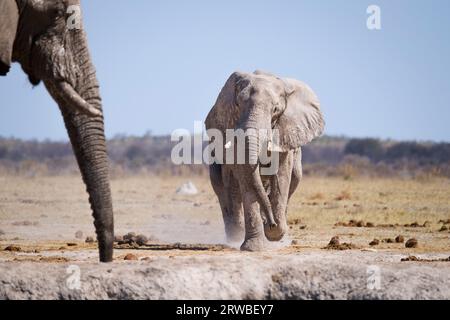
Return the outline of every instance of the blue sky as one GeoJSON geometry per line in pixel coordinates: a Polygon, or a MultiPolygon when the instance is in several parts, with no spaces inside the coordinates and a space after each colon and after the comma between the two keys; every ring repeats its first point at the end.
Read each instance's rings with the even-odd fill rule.
{"type": "MultiPolygon", "coordinates": [[[[83,1],[82,5],[91,51],[97,70],[104,102],[107,136],[111,137],[120,133],[140,135],[150,131],[155,134],[167,134],[178,128],[193,130],[194,121],[204,119],[229,75],[235,70],[250,71],[260,69],[306,81],[320,97],[327,124],[326,133],[332,135],[419,140],[450,141],[450,0],[421,1],[337,0],[281,0],[174,1],[170,0],[158,1],[139,0],[125,1],[83,1]],[[372,32],[366,28],[367,8],[371,3],[381,7],[382,30],[372,32]]],[[[26,138],[66,140],[66,134],[58,108],[42,86],[32,89],[19,65],[15,64],[8,77],[0,77],[0,136],[26,138]]]]}

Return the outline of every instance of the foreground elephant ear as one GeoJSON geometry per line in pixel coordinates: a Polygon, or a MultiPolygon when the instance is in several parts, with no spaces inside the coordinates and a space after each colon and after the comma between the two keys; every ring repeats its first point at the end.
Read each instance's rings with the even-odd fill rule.
{"type": "Polygon", "coordinates": [[[217,129],[225,133],[225,129],[234,129],[241,115],[241,111],[237,101],[237,94],[239,94],[242,89],[241,87],[245,87],[248,83],[245,74],[238,72],[234,72],[227,80],[218,97],[213,107],[210,111],[205,121],[206,129],[217,129]]]}
{"type": "Polygon", "coordinates": [[[19,14],[17,5],[15,0],[1,0],[0,3],[0,75],[4,76],[9,72],[11,64],[13,47],[16,35],[17,28],[18,24],[19,14]]]}
{"type": "Polygon", "coordinates": [[[278,146],[284,151],[295,149],[308,143],[323,133],[324,127],[324,121],[318,98],[309,86],[299,81],[292,79],[285,79],[286,89],[286,108],[283,114],[280,116],[274,129],[278,129],[279,137],[278,146]]]}

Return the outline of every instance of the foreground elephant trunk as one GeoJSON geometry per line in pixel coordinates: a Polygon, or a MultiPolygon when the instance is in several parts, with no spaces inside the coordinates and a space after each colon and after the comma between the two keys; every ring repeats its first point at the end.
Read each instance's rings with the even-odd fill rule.
{"type": "Polygon", "coordinates": [[[104,131],[104,125],[101,100],[98,83],[89,53],[86,37],[81,21],[79,0],[34,1],[30,0],[0,0],[0,75],[7,75],[13,61],[18,61],[34,86],[42,81],[60,108],[79,167],[89,195],[99,247],[100,261],[109,263],[113,258],[113,241],[114,237],[113,212],[108,170],[109,170],[104,131]],[[74,25],[70,25],[69,18],[79,21],[74,25]]]}
{"type": "Polygon", "coordinates": [[[95,70],[90,58],[85,37],[82,30],[78,30],[70,35],[71,40],[66,43],[81,53],[76,58],[76,65],[72,66],[79,71],[79,76],[74,86],[64,80],[58,80],[51,78],[44,80],[46,87],[60,107],[64,120],[80,170],[88,191],[99,246],[100,262],[110,262],[113,258],[113,243],[114,235],[112,202],[109,181],[109,169],[104,130],[104,122],[102,114],[102,106],[98,82],[95,74],[95,70]],[[70,88],[65,90],[65,86],[70,88]]]}
{"type": "Polygon", "coordinates": [[[79,82],[80,84],[73,89],[89,106],[99,111],[99,115],[95,116],[84,114],[76,111],[77,107],[70,104],[74,98],[67,95],[71,93],[58,90],[61,84],[50,80],[45,80],[45,85],[60,107],[69,136],[82,176],[83,180],[86,185],[93,214],[96,232],[99,245],[100,261],[105,262],[112,261],[114,235],[113,230],[113,212],[111,194],[109,182],[109,168],[104,129],[104,121],[101,113],[102,107],[100,94],[95,72],[88,55],[87,50],[84,50],[84,56],[79,59],[84,62],[81,68],[83,75],[79,82]]]}

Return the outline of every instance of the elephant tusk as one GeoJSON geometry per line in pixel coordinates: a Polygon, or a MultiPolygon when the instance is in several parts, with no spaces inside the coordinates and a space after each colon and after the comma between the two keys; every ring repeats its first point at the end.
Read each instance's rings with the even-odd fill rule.
{"type": "Polygon", "coordinates": [[[77,111],[92,117],[97,116],[102,116],[102,112],[91,105],[82,98],[75,90],[70,84],[64,81],[60,81],[56,85],[60,92],[61,97],[65,100],[69,107],[73,108],[77,111]]]}

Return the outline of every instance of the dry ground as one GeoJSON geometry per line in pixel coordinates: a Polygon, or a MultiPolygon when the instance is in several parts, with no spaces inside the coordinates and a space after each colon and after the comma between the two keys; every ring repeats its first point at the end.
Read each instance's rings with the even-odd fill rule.
{"type": "MultiPolygon", "coordinates": [[[[78,176],[29,178],[5,176],[0,178],[0,274],[0,298],[262,298],[450,298],[450,262],[400,262],[401,258],[411,255],[430,259],[447,258],[450,254],[450,225],[441,222],[450,219],[450,179],[415,180],[358,178],[354,180],[306,177],[291,201],[289,211],[290,233],[287,239],[263,253],[242,253],[233,249],[214,251],[172,250],[115,250],[115,264],[105,266],[97,264],[96,245],[83,243],[86,236],[94,236],[92,221],[83,184],[78,176]],[[64,284],[66,266],[74,263],[82,267],[86,288],[80,291],[68,291],[64,284]],[[383,276],[391,285],[376,291],[366,291],[367,266],[375,264],[383,268],[383,276]],[[338,251],[323,249],[331,238],[337,234],[342,242],[351,243],[356,247],[352,250],[338,251]],[[399,236],[418,239],[418,248],[405,248],[405,244],[382,242],[399,236]],[[202,291],[204,279],[217,280],[220,285],[202,291]],[[366,227],[347,227],[334,225],[351,220],[366,227]],[[141,261],[122,261],[127,252],[135,254],[141,261]],[[30,285],[37,279],[52,285],[48,288],[30,285]],[[3,251],[9,244],[21,247],[19,252],[3,251]],[[106,269],[113,284],[101,284],[106,269]],[[378,246],[368,246],[375,237],[381,241],[378,246]],[[269,278],[258,273],[268,269],[272,270],[269,278]],[[198,290],[186,291],[186,286],[198,286],[198,290]],[[79,230],[84,234],[80,240],[74,236],[79,230]]],[[[224,234],[219,205],[206,177],[157,177],[144,176],[112,179],[115,215],[116,235],[132,231],[153,237],[160,243],[224,243],[224,234]],[[177,195],[174,190],[189,179],[199,188],[199,194],[192,196],[177,195]]]]}

